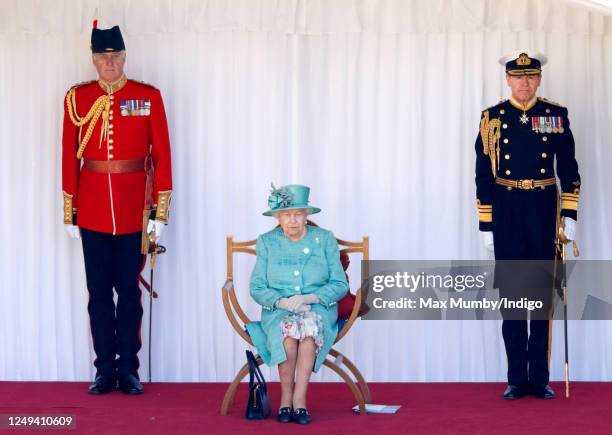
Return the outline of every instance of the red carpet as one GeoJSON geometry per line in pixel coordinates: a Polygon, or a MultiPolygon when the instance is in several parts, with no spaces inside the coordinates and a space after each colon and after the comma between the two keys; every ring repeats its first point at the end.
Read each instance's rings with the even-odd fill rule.
{"type": "MultiPolygon", "coordinates": [[[[272,418],[262,421],[246,421],[242,415],[246,402],[247,386],[242,384],[235,403],[228,417],[219,416],[219,408],[227,384],[145,384],[145,395],[130,398],[118,392],[103,396],[88,396],[85,383],[0,382],[0,414],[22,413],[41,414],[70,414],[76,416],[76,431],[44,431],[57,433],[168,434],[178,435],[196,433],[207,434],[288,433],[321,434],[495,434],[501,433],[568,434],[612,434],[612,383],[572,383],[572,398],[562,398],[563,384],[557,383],[551,384],[559,396],[555,400],[546,401],[528,397],[515,402],[504,401],[501,397],[504,385],[488,383],[437,383],[369,384],[375,403],[403,405],[396,415],[370,415],[363,417],[353,414],[349,408],[354,404],[348,388],[343,384],[312,383],[309,392],[309,407],[314,420],[310,426],[302,427],[295,424],[281,425],[272,418]]],[[[273,407],[277,407],[279,384],[270,384],[273,407]]],[[[1,433],[43,433],[43,431],[12,430],[1,433]]]]}

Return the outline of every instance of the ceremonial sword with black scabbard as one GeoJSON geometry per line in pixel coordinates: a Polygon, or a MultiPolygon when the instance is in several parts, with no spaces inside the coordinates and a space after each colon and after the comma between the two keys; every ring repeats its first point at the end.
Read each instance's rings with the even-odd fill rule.
{"type": "Polygon", "coordinates": [[[576,241],[569,240],[566,235],[564,230],[564,226],[559,219],[557,224],[556,251],[554,262],[554,270],[555,274],[553,284],[556,288],[556,276],[558,257],[560,256],[562,261],[561,278],[560,287],[562,291],[562,295],[564,312],[564,328],[565,374],[565,397],[569,398],[570,394],[569,383],[569,362],[568,339],[568,323],[567,306],[568,300],[567,277],[567,262],[565,250],[565,245],[571,242],[573,243],[573,253],[574,257],[579,257],[579,251],[576,241]]]}
{"type": "Polygon", "coordinates": [[[146,255],[150,255],[150,259],[149,263],[150,267],[150,280],[148,284],[140,275],[140,281],[149,292],[149,326],[148,349],[148,379],[150,383],[152,379],[151,358],[152,354],[152,329],[153,307],[153,299],[158,297],[158,295],[154,290],[154,269],[157,256],[166,252],[166,248],[163,246],[156,243],[157,236],[155,231],[155,227],[153,227],[152,231],[143,235],[142,252],[146,255]]]}

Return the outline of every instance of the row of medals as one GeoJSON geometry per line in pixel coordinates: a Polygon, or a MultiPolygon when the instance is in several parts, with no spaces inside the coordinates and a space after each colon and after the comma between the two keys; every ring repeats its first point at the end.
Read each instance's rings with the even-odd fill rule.
{"type": "MultiPolygon", "coordinates": [[[[565,131],[563,126],[562,117],[539,117],[535,116],[531,118],[532,130],[537,133],[562,133],[565,131]]],[[[529,118],[527,116],[524,112],[523,115],[520,119],[523,124],[527,123],[529,118]]]]}

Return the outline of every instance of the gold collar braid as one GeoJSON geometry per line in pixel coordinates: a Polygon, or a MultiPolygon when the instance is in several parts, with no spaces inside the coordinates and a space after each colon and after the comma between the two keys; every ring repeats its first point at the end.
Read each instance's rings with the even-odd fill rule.
{"type": "Polygon", "coordinates": [[[104,91],[110,95],[111,94],[118,91],[119,90],[127,83],[127,78],[125,74],[122,74],[122,75],[116,82],[112,84],[108,84],[101,80],[97,80],[99,85],[104,91]]]}

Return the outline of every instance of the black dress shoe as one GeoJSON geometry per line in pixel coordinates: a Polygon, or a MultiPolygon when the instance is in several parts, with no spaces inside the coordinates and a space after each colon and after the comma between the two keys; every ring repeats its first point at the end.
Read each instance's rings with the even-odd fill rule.
{"type": "Polygon", "coordinates": [[[531,385],[530,388],[530,393],[538,398],[545,399],[553,399],[555,398],[555,394],[551,387],[548,385],[543,385],[539,384],[541,385],[531,385]]]}
{"type": "Polygon", "coordinates": [[[523,397],[527,394],[527,390],[524,386],[508,385],[505,391],[504,390],[503,398],[506,400],[515,400],[519,399],[523,397]]]}
{"type": "Polygon", "coordinates": [[[293,415],[293,421],[299,424],[309,424],[311,420],[308,412],[307,409],[303,408],[298,408],[294,410],[293,415]]]}
{"type": "Polygon", "coordinates": [[[124,394],[133,395],[143,394],[143,387],[137,376],[131,374],[129,375],[124,375],[119,377],[119,388],[124,394]]]}
{"type": "Polygon", "coordinates": [[[98,374],[95,379],[93,383],[88,387],[88,394],[96,395],[107,394],[114,390],[116,385],[116,381],[114,377],[110,376],[105,376],[98,374]]]}
{"type": "Polygon", "coordinates": [[[282,407],[281,409],[280,407],[277,417],[277,421],[281,423],[289,423],[292,421],[292,417],[293,409],[290,407],[282,407]]]}

